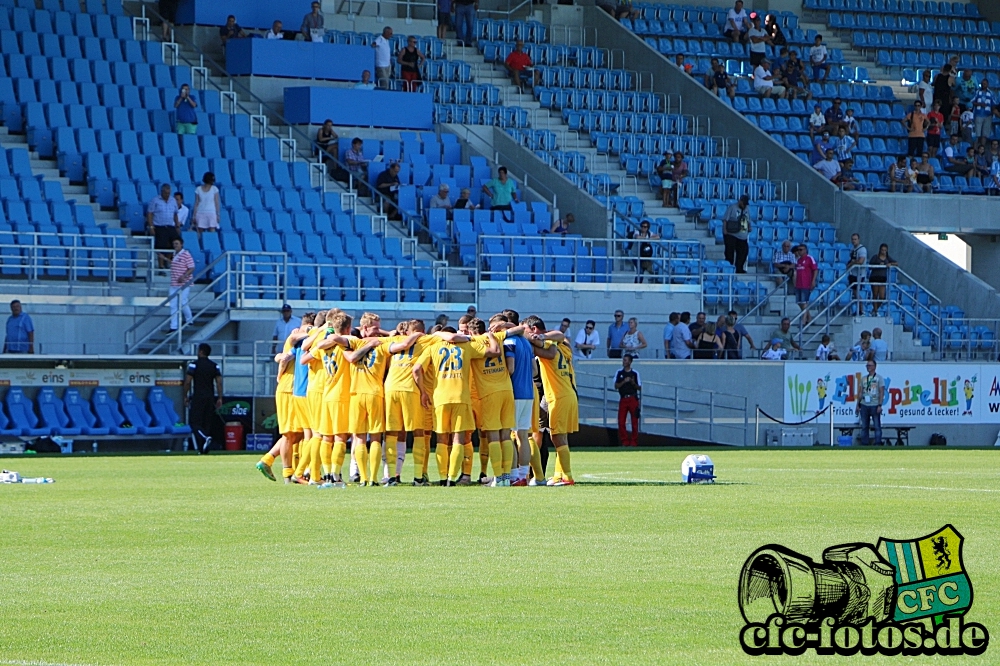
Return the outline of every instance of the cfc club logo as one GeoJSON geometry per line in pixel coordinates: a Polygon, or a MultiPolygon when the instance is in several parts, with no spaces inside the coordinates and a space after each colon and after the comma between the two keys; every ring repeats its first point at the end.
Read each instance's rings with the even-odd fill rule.
{"type": "Polygon", "coordinates": [[[833,546],[823,551],[821,563],[778,544],[765,545],[752,553],[743,566],[739,582],[738,603],[746,624],[740,632],[741,647],[749,655],[801,654],[810,649],[819,654],[944,655],[980,655],[988,649],[989,633],[983,625],[965,620],[973,601],[973,587],[962,560],[963,537],[952,525],[946,525],[932,534],[910,540],[879,539],[877,544],[855,543],[833,546]]]}

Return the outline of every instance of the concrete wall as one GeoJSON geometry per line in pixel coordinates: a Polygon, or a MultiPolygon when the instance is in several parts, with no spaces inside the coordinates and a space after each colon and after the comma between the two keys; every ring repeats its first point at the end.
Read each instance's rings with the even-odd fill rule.
{"type": "Polygon", "coordinates": [[[862,192],[849,195],[862,205],[897,226],[910,232],[1000,234],[1000,198],[977,196],[951,196],[923,194],[877,193],[862,192]]]}
{"type": "Polygon", "coordinates": [[[838,240],[848,242],[852,232],[860,232],[868,246],[887,243],[902,268],[915,275],[945,303],[959,306],[971,316],[1000,316],[1000,297],[988,284],[963,271],[935,251],[868,209],[857,200],[841,192],[815,171],[803,167],[801,160],[714,96],[698,81],[679,70],[632,33],[596,7],[587,7],[587,24],[597,28],[598,46],[625,50],[627,69],[653,72],[655,92],[681,94],[684,114],[706,116],[711,120],[711,134],[739,142],[739,155],[766,159],[770,164],[770,179],[790,182],[789,196],[807,204],[811,220],[832,222],[838,229],[838,240]]]}

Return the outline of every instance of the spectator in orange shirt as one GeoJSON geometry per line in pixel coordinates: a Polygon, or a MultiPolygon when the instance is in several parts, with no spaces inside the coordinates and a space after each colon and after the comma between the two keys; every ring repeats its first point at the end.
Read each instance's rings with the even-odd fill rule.
{"type": "Polygon", "coordinates": [[[524,50],[524,41],[518,40],[515,45],[515,50],[505,59],[505,65],[514,83],[519,89],[523,87],[522,78],[522,74],[526,75],[530,75],[529,85],[537,85],[540,81],[540,73],[533,68],[531,58],[524,50]]]}

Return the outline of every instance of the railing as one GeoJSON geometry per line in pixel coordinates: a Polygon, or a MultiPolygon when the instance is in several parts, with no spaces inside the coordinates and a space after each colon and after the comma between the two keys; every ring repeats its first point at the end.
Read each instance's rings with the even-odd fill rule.
{"type": "MultiPolygon", "coordinates": [[[[749,406],[747,397],[697,388],[672,386],[655,382],[643,381],[641,397],[640,430],[646,433],[723,444],[747,446],[749,429],[749,406]]],[[[617,427],[617,405],[619,396],[613,385],[612,377],[577,371],[576,375],[582,420],[608,427],[617,427]],[[590,416],[597,411],[601,416],[590,416]]]]}
{"type": "Polygon", "coordinates": [[[126,236],[98,234],[88,235],[17,232],[13,235],[18,243],[0,243],[0,279],[27,278],[26,292],[30,293],[56,289],[77,292],[98,291],[106,294],[114,282],[141,280],[145,281],[147,293],[151,293],[153,272],[155,261],[151,238],[135,238],[131,247],[126,247],[126,236]],[[59,240],[60,245],[42,243],[53,239],[59,240]]]}
{"type": "Polygon", "coordinates": [[[739,308],[751,307],[740,321],[757,311],[775,295],[785,296],[784,286],[789,278],[783,274],[753,273],[738,274],[723,272],[703,272],[702,311],[710,311],[711,306],[724,306],[727,312],[739,308]],[[708,287],[713,283],[719,285],[720,293],[707,293],[708,287]],[[743,288],[738,285],[748,285],[743,288]]]}
{"type": "Polygon", "coordinates": [[[666,284],[701,285],[700,255],[702,246],[698,241],[672,241],[640,239],[600,239],[544,234],[540,236],[498,236],[480,235],[477,240],[477,283],[488,282],[581,283],[610,283],[615,275],[625,273],[649,281],[649,285],[666,284]],[[652,257],[639,257],[640,245],[651,245],[652,257]],[[540,267],[536,258],[544,258],[545,263],[540,267]]]}

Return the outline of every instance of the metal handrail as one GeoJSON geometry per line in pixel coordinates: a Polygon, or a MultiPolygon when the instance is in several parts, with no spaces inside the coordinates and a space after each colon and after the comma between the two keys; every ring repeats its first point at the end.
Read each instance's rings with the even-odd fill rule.
{"type": "MultiPolygon", "coordinates": [[[[9,250],[11,254],[0,254],[0,263],[6,268],[21,268],[32,283],[38,283],[41,275],[55,271],[64,271],[71,290],[82,274],[95,271],[108,273],[107,278],[101,278],[109,284],[126,279],[136,279],[144,270],[147,276],[152,274],[155,252],[152,247],[152,239],[148,239],[148,246],[133,247],[121,246],[88,246],[81,244],[54,246],[40,244],[35,237],[32,243],[0,244],[0,251],[9,250]],[[93,258],[91,252],[105,253],[107,258],[93,258]],[[66,256],[51,256],[50,252],[61,252],[66,256]]],[[[32,236],[50,236],[33,232],[17,232],[18,240],[32,236]]],[[[108,235],[98,237],[126,240],[121,236],[108,235]]],[[[73,236],[74,242],[85,237],[73,236]]],[[[151,287],[150,280],[146,279],[147,289],[151,287]]]]}

